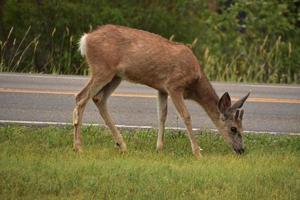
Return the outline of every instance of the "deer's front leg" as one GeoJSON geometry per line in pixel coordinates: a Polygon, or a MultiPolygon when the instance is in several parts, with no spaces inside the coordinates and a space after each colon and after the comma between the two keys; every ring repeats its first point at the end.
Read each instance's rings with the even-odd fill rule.
{"type": "Polygon", "coordinates": [[[163,149],[164,139],[164,135],[165,123],[167,116],[167,108],[168,94],[159,91],[158,94],[158,112],[159,128],[158,132],[157,145],[156,147],[157,151],[161,151],[163,149]]]}
{"type": "Polygon", "coordinates": [[[183,120],[187,129],[188,136],[190,140],[193,154],[195,155],[197,159],[200,159],[201,157],[200,149],[198,145],[195,137],[193,133],[192,128],[191,118],[186,106],[184,103],[183,95],[182,92],[175,91],[171,91],[169,94],[176,108],[176,109],[183,120]]]}

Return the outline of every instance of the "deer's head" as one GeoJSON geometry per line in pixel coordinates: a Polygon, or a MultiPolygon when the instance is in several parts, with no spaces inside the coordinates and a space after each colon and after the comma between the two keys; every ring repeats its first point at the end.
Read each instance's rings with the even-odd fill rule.
{"type": "Polygon", "coordinates": [[[244,103],[250,94],[250,92],[245,96],[236,102],[232,105],[231,104],[231,99],[228,93],[229,92],[225,92],[221,98],[218,103],[218,108],[221,114],[220,117],[220,122],[222,126],[222,132],[226,140],[232,147],[237,154],[241,154],[244,153],[244,147],[242,133],[243,131],[242,122],[244,111],[244,110],[240,108],[242,107],[244,103]]]}

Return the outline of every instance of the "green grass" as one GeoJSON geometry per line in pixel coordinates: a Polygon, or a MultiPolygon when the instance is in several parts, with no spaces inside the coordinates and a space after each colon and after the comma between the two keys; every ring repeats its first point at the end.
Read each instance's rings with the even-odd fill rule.
{"type": "Polygon", "coordinates": [[[242,156],[235,156],[219,135],[205,132],[197,136],[199,143],[203,149],[203,159],[198,161],[193,158],[188,140],[183,132],[168,131],[166,135],[166,143],[164,151],[160,153],[155,152],[156,134],[153,130],[124,130],[123,132],[129,151],[125,154],[120,154],[114,146],[111,135],[108,130],[95,127],[83,127],[84,152],[78,155],[72,151],[72,127],[57,127],[40,128],[16,126],[1,126],[0,131],[0,199],[299,199],[300,195],[300,136],[257,135],[253,134],[246,135],[245,142],[247,146],[247,153],[242,156]]]}

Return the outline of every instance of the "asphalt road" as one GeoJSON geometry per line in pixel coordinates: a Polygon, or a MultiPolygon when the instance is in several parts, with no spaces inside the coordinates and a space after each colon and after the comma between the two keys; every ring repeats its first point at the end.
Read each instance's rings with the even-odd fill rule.
{"type": "MultiPolygon", "coordinates": [[[[0,122],[5,123],[9,122],[44,123],[54,122],[63,123],[72,123],[72,111],[75,104],[74,95],[84,86],[89,77],[77,76],[59,76],[0,73],[0,122]]],[[[212,83],[219,95],[223,94],[227,90],[234,100],[244,95],[250,90],[252,91],[249,99],[244,106],[245,111],[244,120],[244,129],[248,131],[286,133],[300,133],[300,85],[268,85],[246,84],[216,83],[212,83]]],[[[157,120],[156,91],[145,86],[129,83],[124,80],[109,101],[109,108],[116,123],[122,126],[144,126],[157,127],[157,120]]],[[[197,129],[213,129],[215,128],[210,120],[200,106],[193,102],[187,101],[188,108],[192,116],[193,127],[197,129]]],[[[90,101],[84,115],[84,123],[97,123],[104,124],[98,113],[97,108],[90,101]]],[[[169,109],[167,123],[167,127],[184,128],[184,125],[181,120],[177,115],[171,102],[169,99],[169,109]]]]}

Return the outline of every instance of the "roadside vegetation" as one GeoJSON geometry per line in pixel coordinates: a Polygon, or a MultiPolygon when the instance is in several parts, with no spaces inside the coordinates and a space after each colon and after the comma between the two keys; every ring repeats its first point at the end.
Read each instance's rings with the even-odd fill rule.
{"type": "Polygon", "coordinates": [[[82,33],[90,31],[100,25],[111,23],[147,30],[186,44],[191,44],[196,37],[198,41],[193,50],[210,80],[245,82],[282,83],[300,83],[300,1],[265,0],[261,1],[253,0],[249,1],[237,0],[233,1],[223,0],[186,0],[144,1],[88,0],[56,1],[44,0],[32,1],[2,0],[0,4],[0,72],[22,72],[64,74],[88,74],[88,68],[77,51],[77,42],[82,33]]]}
{"type": "Polygon", "coordinates": [[[246,155],[238,156],[234,154],[219,135],[207,132],[203,132],[196,137],[203,150],[204,158],[198,161],[193,158],[187,136],[182,132],[168,131],[166,135],[166,145],[163,153],[157,153],[155,149],[156,133],[152,130],[122,130],[123,134],[128,145],[129,152],[121,155],[114,146],[111,135],[107,129],[96,127],[83,127],[84,150],[83,154],[77,154],[72,151],[72,127],[27,127],[11,125],[0,126],[0,199],[234,199],[299,199],[300,191],[300,159],[300,136],[283,136],[264,134],[260,135],[248,134],[244,137],[247,147],[246,155]]]}

